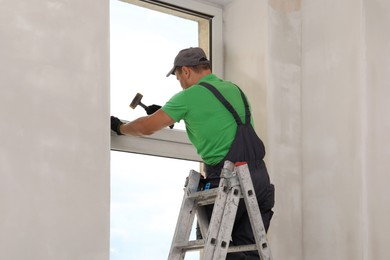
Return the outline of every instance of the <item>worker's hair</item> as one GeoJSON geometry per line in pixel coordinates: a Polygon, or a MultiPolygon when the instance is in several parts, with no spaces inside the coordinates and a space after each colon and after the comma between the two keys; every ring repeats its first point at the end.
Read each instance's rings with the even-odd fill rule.
{"type": "MultiPolygon", "coordinates": [[[[212,69],[211,68],[209,64],[202,64],[201,65],[191,66],[186,66],[189,67],[195,72],[198,73],[204,70],[212,69]]],[[[182,71],[182,67],[180,66],[181,67],[177,67],[175,71],[179,72],[180,74],[182,71]]]]}

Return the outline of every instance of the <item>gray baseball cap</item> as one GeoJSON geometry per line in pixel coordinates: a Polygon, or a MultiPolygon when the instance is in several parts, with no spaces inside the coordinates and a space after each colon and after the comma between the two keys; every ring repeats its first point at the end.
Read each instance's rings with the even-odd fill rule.
{"type": "Polygon", "coordinates": [[[186,66],[195,66],[205,64],[210,64],[210,62],[207,58],[205,53],[202,48],[196,47],[192,47],[190,48],[184,49],[179,52],[176,57],[174,61],[174,65],[172,69],[170,70],[166,76],[174,75],[177,67],[186,66]]]}

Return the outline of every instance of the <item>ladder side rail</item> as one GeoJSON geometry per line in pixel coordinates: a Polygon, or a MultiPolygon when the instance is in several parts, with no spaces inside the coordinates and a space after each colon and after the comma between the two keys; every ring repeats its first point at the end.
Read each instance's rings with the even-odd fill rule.
{"type": "Polygon", "coordinates": [[[168,258],[170,260],[175,260],[184,259],[185,251],[181,250],[177,245],[184,241],[188,241],[189,239],[195,215],[197,205],[194,199],[188,199],[190,194],[197,191],[198,186],[200,178],[200,173],[193,170],[191,170],[187,180],[188,182],[186,186],[181,207],[172,242],[168,258]]]}
{"type": "Polygon", "coordinates": [[[236,171],[240,182],[244,199],[248,214],[251,224],[256,244],[259,254],[261,260],[272,260],[272,255],[267,241],[265,228],[262,219],[256,196],[249,170],[247,163],[236,167],[236,171]]]}
{"type": "Polygon", "coordinates": [[[239,185],[230,188],[227,198],[226,203],[223,214],[218,236],[213,259],[225,259],[228,251],[232,232],[241,195],[241,189],[239,185]]]}
{"type": "Polygon", "coordinates": [[[218,195],[215,201],[214,206],[207,233],[205,240],[205,244],[202,257],[202,260],[210,260],[214,259],[213,256],[215,248],[217,241],[217,237],[220,229],[220,225],[222,218],[228,195],[225,188],[226,186],[226,180],[221,177],[220,183],[218,188],[218,195]]]}

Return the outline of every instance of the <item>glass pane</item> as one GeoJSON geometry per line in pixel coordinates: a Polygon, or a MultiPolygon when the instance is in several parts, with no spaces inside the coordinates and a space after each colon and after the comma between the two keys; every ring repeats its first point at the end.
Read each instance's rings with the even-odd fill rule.
{"type": "MultiPolygon", "coordinates": [[[[185,179],[191,169],[199,170],[199,163],[135,154],[111,151],[111,219],[110,260],[144,259],[143,260],[167,259],[181,204],[185,179]]],[[[173,64],[173,60],[179,50],[193,46],[198,46],[198,22],[151,10],[120,1],[110,0],[110,49],[111,83],[111,114],[125,120],[131,120],[146,114],[143,108],[139,106],[134,109],[129,108],[129,104],[137,93],[143,94],[142,102],[146,105],[156,104],[163,105],[173,95],[182,89],[174,76],[166,77],[173,64]]],[[[199,252],[195,252],[186,254],[186,259],[199,259],[199,252]]],[[[184,124],[175,124],[175,129],[184,129],[184,124]]]]}
{"type": "MultiPolygon", "coordinates": [[[[134,110],[128,107],[137,93],[144,94],[141,102],[147,105],[155,104],[162,105],[172,96],[181,90],[180,84],[174,76],[166,77],[166,75],[173,65],[173,61],[179,50],[190,47],[198,46],[198,22],[137,6],[117,0],[110,0],[110,57],[111,79],[111,114],[125,120],[131,120],[147,114],[142,107],[138,105],[134,110]]],[[[183,121],[181,124],[175,124],[175,129],[185,129],[183,121]]]]}
{"type": "MultiPolygon", "coordinates": [[[[167,259],[181,205],[185,180],[191,169],[199,171],[199,163],[187,161],[111,151],[111,197],[110,260],[117,260],[140,259],[144,260],[167,259]]],[[[184,259],[199,259],[199,252],[189,252],[184,259]]],[[[196,239],[193,232],[191,239],[196,239]]]]}

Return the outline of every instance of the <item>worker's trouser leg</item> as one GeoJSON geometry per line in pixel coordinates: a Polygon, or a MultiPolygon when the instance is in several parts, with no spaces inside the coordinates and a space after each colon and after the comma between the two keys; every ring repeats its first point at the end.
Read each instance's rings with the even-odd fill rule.
{"type": "MultiPolygon", "coordinates": [[[[233,228],[231,245],[235,246],[252,244],[256,244],[253,234],[252,229],[247,211],[242,199],[237,210],[236,220],[233,228]]],[[[231,260],[256,260],[260,259],[257,251],[249,251],[251,252],[246,252],[232,253],[228,254],[226,259],[231,260]]],[[[265,212],[261,212],[262,217],[264,226],[267,232],[273,213],[272,209],[265,212]]]]}

